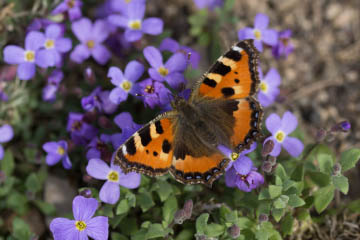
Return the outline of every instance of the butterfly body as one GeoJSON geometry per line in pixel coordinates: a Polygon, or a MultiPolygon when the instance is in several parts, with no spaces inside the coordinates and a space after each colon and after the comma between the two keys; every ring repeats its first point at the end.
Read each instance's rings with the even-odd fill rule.
{"type": "Polygon", "coordinates": [[[257,101],[252,97],[256,92],[259,82],[257,68],[258,54],[251,40],[246,40],[232,47],[230,51],[223,55],[194,87],[188,101],[177,96],[172,103],[173,110],[160,115],[137,132],[124,143],[116,152],[115,163],[120,165],[125,172],[134,171],[153,176],[161,175],[169,172],[179,181],[183,183],[201,183],[209,185],[222,173],[230,160],[219,151],[217,147],[223,145],[237,153],[251,146],[249,145],[260,136],[260,125],[262,114],[261,108],[257,101]]]}

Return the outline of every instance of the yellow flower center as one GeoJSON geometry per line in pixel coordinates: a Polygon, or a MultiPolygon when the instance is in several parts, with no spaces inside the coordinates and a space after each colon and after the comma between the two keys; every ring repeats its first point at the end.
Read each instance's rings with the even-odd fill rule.
{"type": "Polygon", "coordinates": [[[30,50],[26,50],[28,51],[25,51],[25,61],[32,62],[34,62],[35,58],[35,52],[30,50]]]}
{"type": "Polygon", "coordinates": [[[125,91],[129,91],[131,88],[132,87],[132,83],[130,81],[124,80],[121,85],[121,86],[125,91]]]}
{"type": "Polygon", "coordinates": [[[67,6],[70,8],[73,8],[75,5],[75,0],[71,0],[67,2],[67,6]]]}
{"type": "Polygon", "coordinates": [[[279,130],[275,135],[275,139],[279,142],[281,142],[279,143],[283,142],[286,136],[286,135],[283,131],[279,130]]]}
{"type": "Polygon", "coordinates": [[[153,86],[152,85],[148,85],[148,87],[147,85],[144,91],[145,91],[145,92],[150,94],[154,92],[155,90],[153,86]]]}
{"type": "Polygon", "coordinates": [[[163,67],[160,67],[158,70],[159,74],[165,77],[166,76],[167,76],[169,72],[167,68],[163,67]]]}
{"type": "Polygon", "coordinates": [[[231,160],[234,161],[239,157],[239,154],[235,152],[234,151],[231,155],[231,160]]]}
{"type": "Polygon", "coordinates": [[[87,47],[90,49],[94,48],[95,44],[93,40],[89,40],[88,42],[87,40],[87,47]]]}
{"type": "Polygon", "coordinates": [[[129,27],[132,29],[137,30],[141,29],[141,21],[139,20],[134,20],[129,22],[129,27]]]}
{"type": "Polygon", "coordinates": [[[254,29],[254,34],[256,39],[259,40],[261,39],[261,32],[260,31],[256,29],[255,31],[254,29]]]}
{"type": "Polygon", "coordinates": [[[262,81],[260,84],[260,90],[265,93],[267,93],[268,89],[268,84],[262,81]]]}
{"type": "Polygon", "coordinates": [[[48,49],[52,49],[53,48],[55,44],[54,40],[50,39],[47,39],[45,43],[45,48],[48,49]]]}
{"type": "Polygon", "coordinates": [[[85,222],[83,221],[76,221],[75,224],[76,228],[80,231],[81,231],[85,230],[87,226],[85,222]]]}
{"type": "Polygon", "coordinates": [[[107,177],[108,180],[113,182],[117,182],[119,180],[119,176],[118,172],[114,171],[110,171],[107,177]]]}
{"type": "Polygon", "coordinates": [[[133,0],[125,0],[126,3],[129,3],[133,0]]]}
{"type": "Polygon", "coordinates": [[[64,155],[65,151],[65,149],[63,147],[59,146],[57,150],[57,153],[60,155],[64,155]]]}

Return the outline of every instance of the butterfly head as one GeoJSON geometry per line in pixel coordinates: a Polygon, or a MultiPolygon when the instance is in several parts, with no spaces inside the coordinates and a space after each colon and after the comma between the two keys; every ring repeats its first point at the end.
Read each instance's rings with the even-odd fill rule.
{"type": "Polygon", "coordinates": [[[176,95],[172,97],[174,97],[174,99],[171,103],[172,108],[176,110],[179,110],[183,108],[187,105],[187,102],[183,97],[176,95]]]}

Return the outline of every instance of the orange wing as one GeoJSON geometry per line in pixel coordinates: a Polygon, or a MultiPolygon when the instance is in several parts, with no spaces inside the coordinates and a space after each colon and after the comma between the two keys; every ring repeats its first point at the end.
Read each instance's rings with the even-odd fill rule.
{"type": "Polygon", "coordinates": [[[184,159],[175,159],[174,157],[173,163],[170,169],[170,172],[176,179],[178,181],[185,184],[194,184],[201,183],[206,185],[211,186],[214,180],[223,173],[229,161],[226,157],[219,153],[215,153],[209,156],[204,156],[196,158],[189,155],[186,155],[184,159]]]}
{"type": "Polygon", "coordinates": [[[206,97],[218,98],[223,97],[229,99],[234,99],[243,98],[254,95],[258,88],[260,82],[258,74],[258,60],[259,54],[253,44],[253,40],[245,40],[234,45],[230,50],[217,60],[217,61],[197,84],[194,88],[193,95],[208,96],[206,97]]]}
{"type": "Polygon", "coordinates": [[[132,136],[122,145],[117,149],[114,163],[121,166],[121,167],[125,173],[132,171],[140,173],[144,173],[150,176],[156,176],[165,174],[171,165],[173,156],[173,149],[172,145],[173,141],[172,120],[172,112],[167,112],[159,116],[147,124],[132,136]]]}

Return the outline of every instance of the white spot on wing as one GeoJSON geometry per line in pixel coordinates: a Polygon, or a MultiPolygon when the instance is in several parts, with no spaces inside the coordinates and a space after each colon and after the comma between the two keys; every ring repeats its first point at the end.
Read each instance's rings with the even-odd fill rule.
{"type": "Polygon", "coordinates": [[[127,155],[127,150],[125,145],[123,145],[122,150],[124,156],[127,155]]]}
{"type": "Polygon", "coordinates": [[[237,46],[233,46],[232,48],[233,50],[241,53],[243,50],[243,49],[237,46]]]}

